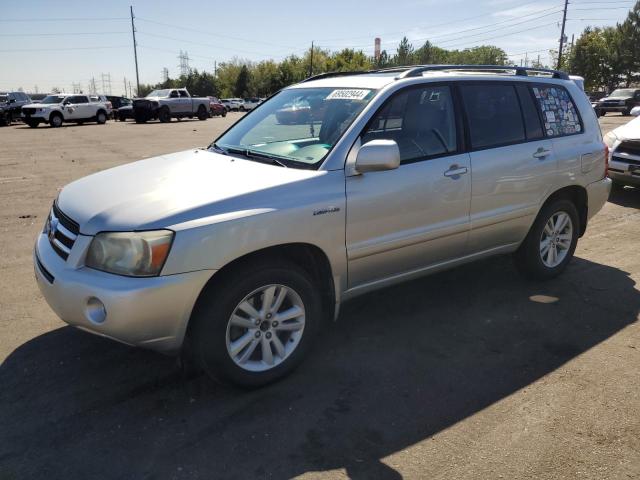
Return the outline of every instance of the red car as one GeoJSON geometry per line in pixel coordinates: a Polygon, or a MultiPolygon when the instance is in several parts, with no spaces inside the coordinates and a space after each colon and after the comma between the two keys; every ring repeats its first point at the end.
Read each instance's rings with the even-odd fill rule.
{"type": "Polygon", "coordinates": [[[209,96],[210,102],[210,117],[216,116],[220,116],[225,117],[227,113],[226,107],[221,103],[219,99],[215,97],[209,96]]]}

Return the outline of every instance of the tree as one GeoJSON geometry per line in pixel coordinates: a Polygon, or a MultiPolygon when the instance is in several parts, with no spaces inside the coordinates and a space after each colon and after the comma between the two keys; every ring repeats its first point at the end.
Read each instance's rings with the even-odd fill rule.
{"type": "Polygon", "coordinates": [[[396,65],[409,65],[413,64],[413,58],[414,49],[412,44],[408,40],[406,35],[400,42],[397,48],[397,52],[395,57],[395,61],[396,65]]]}

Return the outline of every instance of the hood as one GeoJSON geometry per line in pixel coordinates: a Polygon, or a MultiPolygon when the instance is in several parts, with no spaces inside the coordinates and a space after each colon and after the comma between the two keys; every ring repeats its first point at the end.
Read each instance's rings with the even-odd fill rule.
{"type": "Polygon", "coordinates": [[[29,103],[31,104],[23,105],[22,108],[41,108],[39,109],[45,108],[59,107],[61,104],[51,104],[33,103],[29,103]]]}
{"type": "Polygon", "coordinates": [[[621,126],[617,128],[612,131],[620,141],[627,140],[640,140],[640,116],[632,120],[626,124],[621,126]]]}
{"type": "Polygon", "coordinates": [[[327,172],[280,167],[232,157],[203,150],[191,150],[144,160],[109,169],[78,180],[64,187],[58,198],[58,205],[62,212],[80,224],[81,234],[93,235],[101,231],[123,231],[165,228],[209,216],[266,207],[282,198],[291,184],[322,175],[327,172]]]}
{"type": "Polygon", "coordinates": [[[606,97],[602,98],[600,101],[600,102],[609,101],[624,101],[629,100],[633,98],[633,95],[624,95],[626,96],[606,97]]]}

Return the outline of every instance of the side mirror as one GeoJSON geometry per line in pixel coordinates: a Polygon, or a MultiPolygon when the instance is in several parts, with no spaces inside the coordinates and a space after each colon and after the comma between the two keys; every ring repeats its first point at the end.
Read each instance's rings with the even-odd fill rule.
{"type": "Polygon", "coordinates": [[[63,105],[69,105],[72,103],[68,100],[65,100],[63,103],[63,105]]]}
{"type": "Polygon", "coordinates": [[[361,146],[356,157],[355,169],[358,173],[362,173],[391,170],[399,168],[400,162],[400,154],[398,146],[396,142],[392,140],[373,140],[361,146]]]}
{"type": "Polygon", "coordinates": [[[13,99],[13,98],[9,100],[9,103],[16,103],[16,99],[13,99]]]}

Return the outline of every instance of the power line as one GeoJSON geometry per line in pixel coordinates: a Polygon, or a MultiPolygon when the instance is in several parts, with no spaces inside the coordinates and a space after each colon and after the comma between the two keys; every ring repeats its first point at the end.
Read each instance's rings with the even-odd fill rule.
{"type": "MultiPolygon", "coordinates": [[[[522,16],[488,24],[464,30],[460,30],[455,32],[427,37],[420,37],[411,40],[414,41],[430,40],[445,37],[454,36],[462,32],[478,30],[493,27],[516,21],[517,22],[511,25],[505,25],[499,28],[485,31],[477,34],[465,35],[450,40],[453,41],[458,40],[461,38],[466,38],[483,35],[490,32],[507,28],[530,22],[542,18],[559,13],[563,10],[557,10],[558,6],[553,7],[536,11],[522,16]],[[521,18],[539,14],[539,13],[550,12],[542,15],[522,21],[518,22],[521,18]],[[552,12],[548,10],[556,10],[552,12]]],[[[350,45],[351,48],[366,46],[370,46],[370,42],[366,44],[354,45],[350,45]]],[[[322,45],[326,48],[331,48],[327,45],[322,45]]]]}
{"type": "Polygon", "coordinates": [[[37,18],[19,19],[13,18],[5,19],[7,18],[0,19],[0,22],[50,22],[73,21],[104,21],[125,20],[129,17],[105,17],[101,18],[95,17],[69,17],[67,18],[37,18]]]}
{"type": "Polygon", "coordinates": [[[286,49],[297,48],[292,46],[280,45],[267,42],[254,40],[243,38],[226,35],[217,34],[212,32],[171,24],[165,23],[143,18],[141,17],[136,17],[141,21],[158,25],[168,27],[199,33],[220,38],[224,38],[232,40],[241,41],[249,43],[253,43],[263,45],[268,45],[286,49]]]}
{"type": "Polygon", "coordinates": [[[54,51],[64,51],[87,50],[115,49],[124,48],[129,48],[129,46],[93,46],[89,47],[79,47],[57,48],[44,48],[22,49],[6,49],[0,50],[0,53],[29,52],[54,51]]]}
{"type": "MultiPolygon", "coordinates": [[[[512,10],[514,9],[512,8],[507,9],[496,12],[495,11],[484,14],[476,15],[469,17],[432,25],[426,25],[422,27],[431,29],[454,24],[458,25],[463,22],[494,15],[512,10]]],[[[340,41],[344,41],[363,38],[370,38],[372,35],[364,35],[366,36],[343,38],[322,39],[321,42],[340,41]]],[[[390,32],[383,32],[376,35],[377,36],[406,34],[406,29],[402,31],[390,32]]],[[[532,4],[539,3],[539,0],[535,0],[520,4],[515,8],[520,8],[532,4]]],[[[562,4],[558,1],[557,6],[558,7],[562,4]]],[[[421,27],[413,27],[417,29],[421,27]]]]}
{"type": "Polygon", "coordinates": [[[49,33],[0,33],[0,37],[34,37],[57,36],[73,36],[96,35],[102,35],[125,34],[129,33],[125,31],[115,31],[113,32],[71,32],[49,33]]]}

